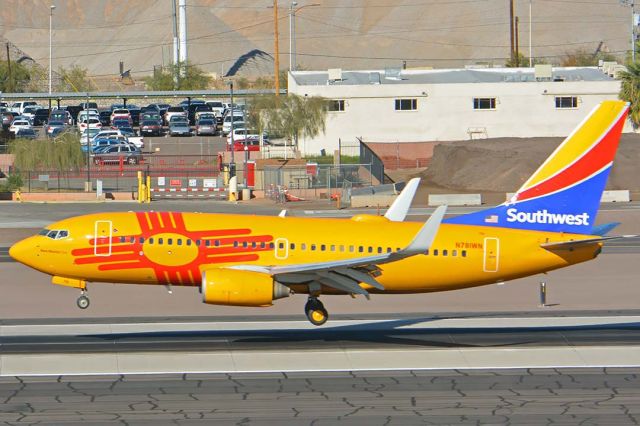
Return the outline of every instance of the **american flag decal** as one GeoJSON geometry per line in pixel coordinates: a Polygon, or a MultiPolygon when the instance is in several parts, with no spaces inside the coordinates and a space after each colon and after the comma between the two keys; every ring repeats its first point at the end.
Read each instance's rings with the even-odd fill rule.
{"type": "Polygon", "coordinates": [[[488,215],[490,216],[486,216],[484,220],[485,223],[498,223],[498,216],[496,215],[488,215]]]}

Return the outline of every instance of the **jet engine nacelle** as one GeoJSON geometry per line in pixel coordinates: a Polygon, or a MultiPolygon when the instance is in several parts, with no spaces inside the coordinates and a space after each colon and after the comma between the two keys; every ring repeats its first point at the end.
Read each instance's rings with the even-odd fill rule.
{"type": "Polygon", "coordinates": [[[274,280],[271,276],[263,273],[248,271],[218,268],[214,268],[202,271],[202,279],[201,290],[203,297],[203,302],[209,304],[258,307],[272,305],[273,300],[290,296],[290,289],[274,280]]]}

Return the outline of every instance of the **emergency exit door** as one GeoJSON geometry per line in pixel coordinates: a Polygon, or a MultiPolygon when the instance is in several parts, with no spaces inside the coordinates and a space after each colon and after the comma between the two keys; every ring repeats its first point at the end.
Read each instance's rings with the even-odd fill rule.
{"type": "Polygon", "coordinates": [[[94,229],[94,256],[110,256],[112,249],[112,221],[96,221],[94,229]]]}
{"type": "Polygon", "coordinates": [[[499,267],[499,238],[484,238],[484,253],[483,268],[484,272],[497,272],[499,267]]]}

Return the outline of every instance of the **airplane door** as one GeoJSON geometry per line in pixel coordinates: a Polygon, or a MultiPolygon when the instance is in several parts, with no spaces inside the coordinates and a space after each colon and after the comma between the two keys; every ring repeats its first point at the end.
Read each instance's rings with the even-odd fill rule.
{"type": "Polygon", "coordinates": [[[94,256],[110,256],[112,249],[112,221],[96,221],[94,229],[94,256]]]}
{"type": "Polygon", "coordinates": [[[284,238],[277,238],[275,241],[275,258],[278,259],[283,260],[287,258],[288,256],[288,240],[284,238]]]}
{"type": "Polygon", "coordinates": [[[497,272],[499,265],[499,238],[484,238],[484,247],[483,270],[485,272],[497,272]]]}

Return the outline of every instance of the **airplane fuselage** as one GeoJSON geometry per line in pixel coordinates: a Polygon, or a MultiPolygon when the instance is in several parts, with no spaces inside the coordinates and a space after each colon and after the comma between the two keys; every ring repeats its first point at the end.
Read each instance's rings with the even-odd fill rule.
{"type": "MultiPolygon", "coordinates": [[[[102,282],[199,286],[203,268],[239,265],[275,265],[302,264],[354,258],[398,251],[410,243],[422,224],[415,222],[393,222],[378,216],[358,215],[350,219],[331,219],[188,213],[132,212],[88,215],[62,221],[50,226],[50,230],[66,233],[53,235],[38,235],[25,240],[25,246],[31,247],[28,265],[50,275],[93,282],[102,282]]],[[[381,274],[376,278],[385,290],[379,290],[363,283],[361,287],[372,293],[403,293],[445,291],[505,281],[563,267],[592,259],[600,252],[601,244],[596,243],[569,250],[548,250],[541,247],[544,243],[587,238],[582,235],[466,225],[442,224],[430,249],[423,254],[380,265],[381,274]]],[[[307,285],[290,285],[295,292],[307,293],[307,285]]],[[[327,287],[322,289],[323,294],[342,293],[334,288],[327,287]]]]}

